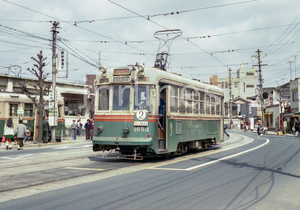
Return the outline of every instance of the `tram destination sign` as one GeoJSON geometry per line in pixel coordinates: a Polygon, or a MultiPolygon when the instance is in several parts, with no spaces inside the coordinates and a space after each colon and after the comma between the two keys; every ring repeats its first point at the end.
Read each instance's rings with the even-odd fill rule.
{"type": "Polygon", "coordinates": [[[148,126],[148,122],[146,121],[134,121],[134,126],[148,126]]]}
{"type": "Polygon", "coordinates": [[[130,75],[130,70],[128,69],[114,69],[114,75],[130,75]]]}
{"type": "Polygon", "coordinates": [[[132,78],[128,77],[113,77],[113,82],[130,82],[130,79],[132,78]]]}

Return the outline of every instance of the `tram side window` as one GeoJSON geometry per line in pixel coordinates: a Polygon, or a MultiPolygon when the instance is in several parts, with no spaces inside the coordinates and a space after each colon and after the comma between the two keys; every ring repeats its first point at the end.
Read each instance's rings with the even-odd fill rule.
{"type": "Polygon", "coordinates": [[[110,91],[109,87],[104,87],[106,88],[101,88],[99,91],[99,97],[98,110],[109,110],[109,89],[110,91]]]}
{"type": "Polygon", "coordinates": [[[9,104],[9,116],[18,116],[17,112],[18,108],[18,104],[9,104]]]}
{"type": "Polygon", "coordinates": [[[130,91],[130,87],[129,85],[125,86],[119,85],[118,86],[114,86],[113,91],[113,110],[129,110],[130,91]]]}
{"type": "Polygon", "coordinates": [[[211,114],[213,115],[217,114],[215,112],[215,96],[211,96],[211,114]]]}
{"type": "Polygon", "coordinates": [[[218,96],[216,96],[216,114],[219,115],[221,114],[220,110],[221,112],[220,107],[221,107],[220,104],[220,97],[218,96]]]}
{"type": "Polygon", "coordinates": [[[186,89],[180,88],[179,89],[179,95],[180,93],[179,97],[180,95],[179,100],[179,113],[184,114],[185,114],[186,108],[186,89]]]}
{"type": "Polygon", "coordinates": [[[199,100],[199,96],[200,92],[199,91],[195,91],[194,94],[194,112],[195,114],[199,114],[199,107],[200,103],[199,100]]]}
{"type": "Polygon", "coordinates": [[[210,114],[210,96],[206,94],[206,114],[210,114]]]}
{"type": "Polygon", "coordinates": [[[187,104],[186,102],[187,109],[187,113],[193,113],[193,92],[195,92],[191,89],[187,89],[186,92],[187,104]]]}
{"type": "Polygon", "coordinates": [[[134,110],[148,110],[149,112],[150,104],[150,86],[148,85],[143,85],[145,86],[140,85],[136,87],[135,86],[134,101],[134,110]]]}
{"type": "Polygon", "coordinates": [[[31,103],[25,103],[24,114],[24,116],[29,117],[33,117],[33,112],[34,114],[33,109],[34,111],[33,107],[33,104],[31,103]]]}
{"type": "Polygon", "coordinates": [[[171,89],[171,95],[170,93],[171,97],[170,95],[171,102],[170,107],[172,113],[178,113],[178,88],[177,86],[173,86],[172,84],[171,89]]]}
{"type": "Polygon", "coordinates": [[[205,93],[204,92],[200,92],[200,114],[205,114],[205,93]]]}

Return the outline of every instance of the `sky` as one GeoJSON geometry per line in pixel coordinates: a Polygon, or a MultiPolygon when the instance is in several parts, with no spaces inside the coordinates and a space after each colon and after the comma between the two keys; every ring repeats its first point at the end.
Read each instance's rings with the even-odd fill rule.
{"type": "MultiPolygon", "coordinates": [[[[45,72],[52,73],[52,36],[51,31],[52,21],[59,21],[57,48],[69,50],[68,78],[56,80],[71,83],[84,83],[86,74],[96,74],[100,65],[105,67],[132,65],[138,63],[152,68],[159,48],[159,41],[153,36],[156,31],[180,29],[183,33],[171,43],[169,51],[168,71],[181,74],[186,77],[199,79],[204,82],[209,82],[209,78],[213,75],[217,75],[221,78],[228,78],[228,69],[231,68],[234,74],[243,63],[246,69],[258,64],[257,56],[257,49],[261,51],[261,64],[267,64],[262,67],[263,87],[273,87],[289,82],[291,78],[300,77],[300,0],[294,0],[151,0],[54,0],[50,1],[30,0],[0,0],[0,73],[7,73],[11,75],[22,68],[22,77],[31,77],[27,69],[32,68],[34,63],[31,57],[35,57],[42,49],[43,55],[47,57],[45,72]]],[[[159,51],[168,51],[165,46],[159,51]]],[[[53,80],[50,75],[48,79],[53,80]]]]}

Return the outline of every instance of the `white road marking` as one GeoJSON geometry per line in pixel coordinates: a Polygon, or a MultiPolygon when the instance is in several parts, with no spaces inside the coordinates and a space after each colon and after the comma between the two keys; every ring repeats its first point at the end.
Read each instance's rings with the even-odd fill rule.
{"type": "MultiPolygon", "coordinates": [[[[188,168],[184,169],[168,168],[162,168],[159,166],[166,165],[168,165],[177,162],[179,162],[193,158],[195,158],[194,156],[189,158],[186,158],[182,160],[174,161],[170,163],[167,163],[156,166],[144,168],[147,169],[164,170],[170,170],[185,171],[189,171],[193,170],[209,165],[222,161],[228,159],[244,154],[249,152],[260,148],[264,146],[269,143],[269,139],[266,139],[266,142],[258,146],[251,149],[228,156],[217,160],[212,161],[202,164],[198,165],[188,168]],[[160,167],[160,168],[156,168],[159,167],[160,167]]],[[[231,147],[233,148],[228,148],[224,150],[220,150],[223,151],[224,151],[235,148],[236,147],[231,147]]],[[[246,144],[251,142],[255,139],[250,140],[252,141],[246,143],[246,144]]],[[[208,154],[212,154],[214,153],[210,153],[208,154]]],[[[200,155],[198,156],[202,156],[204,155],[200,155]]],[[[208,155],[207,153],[206,155],[208,155]]]]}
{"type": "Polygon", "coordinates": [[[13,159],[18,159],[30,156],[33,154],[29,154],[27,155],[20,156],[14,157],[2,157],[0,158],[15,160],[13,159]]]}
{"type": "Polygon", "coordinates": [[[186,170],[188,171],[200,168],[201,167],[209,165],[214,163],[219,162],[223,160],[229,159],[235,157],[249,152],[260,148],[264,146],[269,143],[269,139],[267,139],[265,143],[254,148],[238,153],[222,158],[214,161],[212,161],[202,164],[195,166],[185,169],[186,170]]]}
{"type": "Polygon", "coordinates": [[[84,168],[70,167],[66,167],[66,169],[70,169],[81,170],[88,170],[101,171],[102,171],[107,169],[103,169],[89,168],[84,168]]]}
{"type": "Polygon", "coordinates": [[[66,148],[70,149],[74,149],[75,148],[76,149],[81,148],[92,147],[92,145],[86,145],[82,146],[77,146],[79,147],[71,146],[66,146],[54,148],[52,149],[66,149],[66,148]]]}

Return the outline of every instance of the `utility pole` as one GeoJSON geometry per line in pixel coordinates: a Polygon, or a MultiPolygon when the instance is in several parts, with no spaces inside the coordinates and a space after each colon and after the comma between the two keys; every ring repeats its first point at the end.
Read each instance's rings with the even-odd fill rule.
{"type": "Polygon", "coordinates": [[[294,62],[292,61],[288,61],[290,68],[290,81],[292,81],[292,77],[291,64],[294,62]]]}
{"type": "Polygon", "coordinates": [[[261,109],[261,122],[263,127],[264,125],[264,117],[263,102],[263,92],[262,83],[263,85],[262,73],[261,66],[265,66],[268,64],[261,64],[261,59],[260,61],[261,54],[260,56],[261,51],[259,49],[255,52],[257,52],[257,55],[253,57],[257,57],[258,59],[258,65],[252,65],[254,66],[258,66],[259,68],[258,73],[259,73],[260,89],[260,93],[261,109]]]}
{"type": "Polygon", "coordinates": [[[296,57],[299,55],[294,55],[295,68],[295,80],[296,78],[296,57]]]}
{"type": "Polygon", "coordinates": [[[230,67],[228,71],[229,71],[229,123],[228,127],[231,129],[232,113],[232,93],[231,78],[231,71],[232,71],[230,67]]]}
{"type": "MultiPolygon", "coordinates": [[[[57,117],[57,113],[56,113],[58,105],[57,103],[56,86],[56,37],[57,33],[60,33],[57,30],[59,23],[60,22],[54,21],[53,24],[52,31],[51,29],[52,35],[52,92],[54,109],[53,114],[53,122],[49,123],[51,127],[51,140],[54,144],[56,141],[56,135],[57,117]]],[[[50,107],[49,105],[49,109],[50,111],[50,107]]]]}

